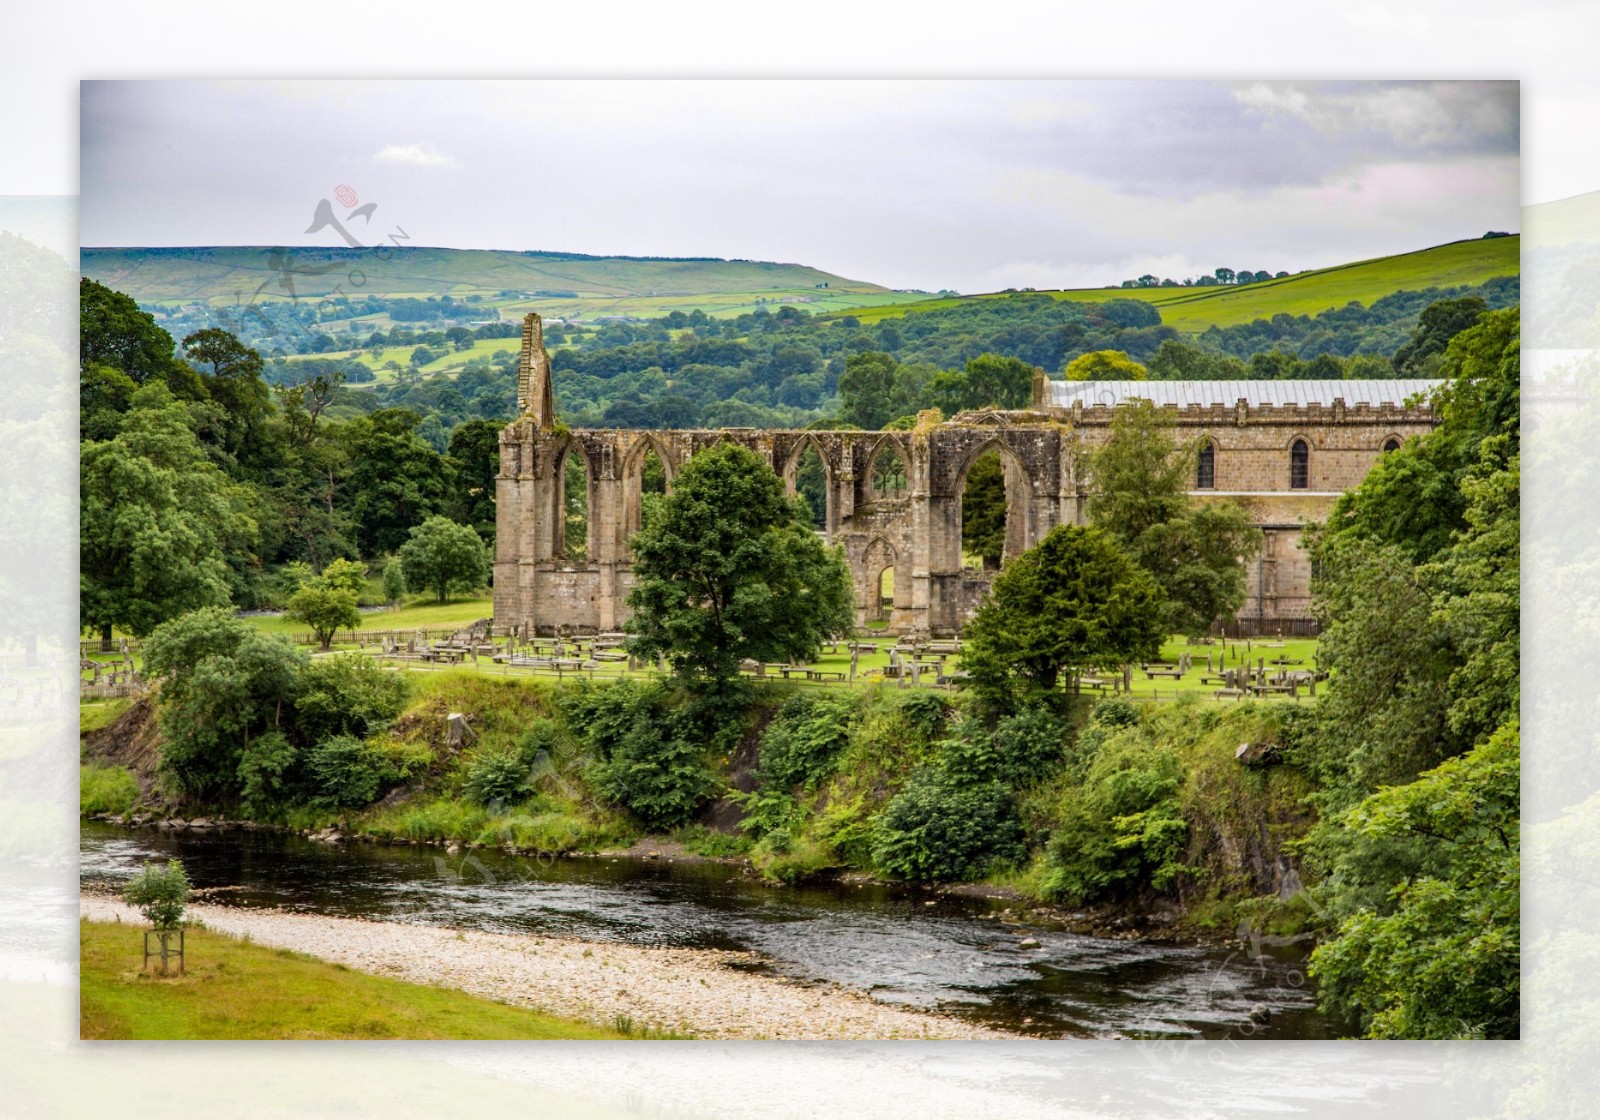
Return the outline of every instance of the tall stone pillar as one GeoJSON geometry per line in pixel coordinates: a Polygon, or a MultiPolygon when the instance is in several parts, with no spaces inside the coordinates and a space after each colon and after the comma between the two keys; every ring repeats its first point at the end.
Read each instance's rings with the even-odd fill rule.
{"type": "Polygon", "coordinates": [[[542,320],[538,314],[529,312],[524,319],[518,381],[518,415],[529,417],[540,431],[553,430],[555,418],[550,358],[543,345],[542,320]]]}

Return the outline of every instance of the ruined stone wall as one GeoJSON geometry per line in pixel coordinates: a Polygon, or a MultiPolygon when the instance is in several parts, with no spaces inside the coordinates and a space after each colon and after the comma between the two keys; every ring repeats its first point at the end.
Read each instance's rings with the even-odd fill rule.
{"type": "MultiPolygon", "coordinates": [[[[1033,546],[1057,524],[1086,522],[1089,454],[1108,437],[1114,408],[1102,406],[966,413],[947,422],[925,413],[912,431],[664,430],[564,430],[554,422],[549,366],[535,325],[525,329],[520,418],[501,432],[495,571],[495,625],[500,632],[542,633],[615,630],[626,622],[631,571],[627,540],[641,525],[643,466],[648,453],[657,455],[670,482],[692,456],[722,440],[744,446],[766,461],[792,491],[802,455],[815,448],[826,481],[825,537],[842,549],[855,583],[858,625],[882,619],[893,633],[957,633],[986,593],[992,575],[963,566],[960,504],[969,472],[980,456],[994,450],[1004,464],[1007,507],[1005,558],[1033,546]],[[567,560],[564,476],[572,455],[584,465],[588,479],[588,539],[582,564],[567,560]],[[874,487],[875,467],[895,456],[905,465],[892,486],[874,487]],[[885,572],[892,572],[892,603],[885,609],[878,600],[885,572]]],[[[1205,441],[1214,449],[1215,485],[1191,491],[1197,499],[1239,501],[1264,533],[1263,553],[1248,564],[1249,597],[1239,616],[1266,631],[1308,616],[1310,565],[1300,540],[1307,521],[1324,521],[1338,495],[1359,483],[1391,439],[1403,441],[1434,426],[1429,409],[1384,405],[1249,406],[1168,407],[1180,441],[1205,441]],[[1291,446],[1305,442],[1307,475],[1305,488],[1291,487],[1291,446]]]]}

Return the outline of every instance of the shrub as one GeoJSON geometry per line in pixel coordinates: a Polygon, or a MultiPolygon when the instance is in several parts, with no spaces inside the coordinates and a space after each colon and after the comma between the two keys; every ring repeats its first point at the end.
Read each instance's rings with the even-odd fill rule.
{"type": "Polygon", "coordinates": [[[556,721],[547,717],[538,717],[531,722],[517,741],[516,752],[519,759],[528,767],[537,767],[550,762],[561,753],[563,745],[561,730],[556,721]]]}
{"type": "Polygon", "coordinates": [[[1111,733],[1096,750],[1082,786],[1071,790],[1048,846],[1049,869],[1042,884],[1045,895],[1081,904],[1147,886],[1165,890],[1184,868],[1179,861],[1188,832],[1178,797],[1183,778],[1180,761],[1173,748],[1152,742],[1135,728],[1125,727],[1111,733]]]}
{"type": "Polygon", "coordinates": [[[940,770],[928,767],[914,774],[902,793],[892,800],[875,823],[872,856],[878,867],[893,875],[912,880],[958,880],[981,876],[994,861],[1020,859],[1025,854],[1021,824],[1009,793],[996,782],[957,786],[940,770]]]}
{"type": "Polygon", "coordinates": [[[802,817],[801,807],[791,793],[781,788],[761,788],[746,794],[733,794],[734,798],[740,802],[743,809],[743,816],[739,823],[741,830],[758,837],[771,837],[774,845],[780,847],[786,842],[784,838],[774,835],[781,831],[786,834],[802,817]]]}
{"type": "Polygon", "coordinates": [[[365,655],[351,652],[314,659],[301,670],[298,677],[299,690],[296,703],[300,729],[306,741],[315,742],[341,734],[366,739],[382,730],[398,715],[406,700],[407,686],[403,674],[387,671],[365,655]]]}
{"type": "Polygon", "coordinates": [[[384,777],[386,768],[381,757],[360,740],[350,735],[337,735],[317,743],[309,752],[308,763],[318,800],[336,807],[363,806],[375,800],[384,777]]]}
{"type": "Polygon", "coordinates": [[[997,781],[1012,788],[1025,788],[1038,782],[1062,760],[1069,732],[1066,722],[1046,708],[1030,707],[1001,720],[991,732],[975,720],[963,723],[959,737],[938,743],[938,757],[953,779],[969,781],[997,781]]]}
{"type": "Polygon", "coordinates": [[[158,627],[145,642],[145,673],[162,681],[157,701],[162,736],[161,767],[183,793],[198,800],[225,800],[240,795],[240,749],[265,733],[283,730],[282,723],[293,711],[300,673],[311,659],[280,637],[265,635],[222,608],[209,608],[189,613],[158,627]]]}
{"type": "Polygon", "coordinates": [[[297,759],[296,747],[281,732],[273,731],[259,735],[240,748],[237,774],[241,801],[247,812],[256,813],[266,810],[278,801],[289,781],[290,773],[297,759]]]}
{"type": "Polygon", "coordinates": [[[86,816],[101,814],[123,814],[133,807],[139,797],[139,786],[133,774],[122,766],[80,765],[80,814],[86,816]]]}
{"type": "Polygon", "coordinates": [[[945,727],[949,709],[944,700],[930,692],[914,691],[904,696],[898,705],[899,714],[924,741],[930,741],[938,737],[945,727]]]}
{"type": "Polygon", "coordinates": [[[1071,756],[1075,771],[1081,776],[1086,772],[1103,743],[1120,729],[1139,726],[1140,712],[1130,700],[1112,697],[1100,700],[1092,709],[1087,722],[1072,747],[1071,756]]]}
{"type": "Polygon", "coordinates": [[[812,789],[831,772],[849,737],[850,702],[819,700],[798,694],[785,703],[763,734],[759,750],[758,773],[762,785],[787,790],[797,787],[812,789]]]}
{"type": "Polygon", "coordinates": [[[671,712],[666,711],[667,688],[621,682],[611,685],[577,691],[562,703],[568,726],[579,730],[585,745],[596,757],[590,776],[601,795],[634,813],[649,829],[664,829],[686,822],[718,787],[716,779],[706,761],[706,748],[697,744],[707,742],[706,713],[698,704],[684,702],[671,712]]]}
{"type": "Polygon", "coordinates": [[[190,891],[190,883],[180,861],[171,858],[164,867],[147,863],[139,874],[133,877],[125,886],[123,896],[129,904],[138,908],[157,930],[171,930],[180,926],[190,891]]]}
{"type": "Polygon", "coordinates": [[[464,765],[461,787],[464,795],[476,803],[486,805],[496,802],[510,802],[529,791],[529,766],[515,753],[502,751],[479,754],[468,759],[464,765]]]}
{"type": "Polygon", "coordinates": [[[673,732],[666,735],[646,733],[629,737],[618,751],[595,768],[595,778],[603,795],[632,812],[648,827],[659,831],[686,822],[717,789],[716,779],[704,760],[703,751],[673,732]]]}

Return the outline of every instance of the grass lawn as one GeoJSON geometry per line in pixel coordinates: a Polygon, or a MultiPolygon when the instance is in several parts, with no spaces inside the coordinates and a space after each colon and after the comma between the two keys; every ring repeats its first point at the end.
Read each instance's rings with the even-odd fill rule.
{"type": "Polygon", "coordinates": [[[366,974],[287,950],[269,948],[196,928],[187,932],[187,973],[182,977],[157,978],[141,974],[142,929],[136,925],[80,921],[80,1032],[83,1039],[617,1039],[630,1037],[611,1029],[502,1004],[451,989],[434,988],[366,974]]]}
{"type": "MultiPolygon", "coordinates": [[[[1186,638],[1174,637],[1162,647],[1162,661],[1174,665],[1185,650],[1190,654],[1192,668],[1181,680],[1159,677],[1152,679],[1135,670],[1131,698],[1170,701],[1188,695],[1216,703],[1217,683],[1203,684],[1209,652],[1218,674],[1223,667],[1237,668],[1247,659],[1251,665],[1264,658],[1270,667],[1276,657],[1300,662],[1287,667],[1294,669],[1311,669],[1315,666],[1316,639],[1283,639],[1280,647],[1276,639],[1218,642],[1210,645],[1190,644],[1186,638]]],[[[558,679],[554,670],[511,667],[485,659],[448,666],[409,661],[385,662],[412,673],[475,673],[506,677],[535,677],[545,680],[558,679]]],[[[854,687],[863,687],[883,680],[882,674],[889,664],[889,649],[897,642],[895,638],[875,637],[862,640],[878,642],[879,650],[859,656],[854,687]]],[[[564,672],[559,679],[615,680],[626,676],[643,677],[656,675],[653,666],[629,673],[625,662],[602,662],[595,669],[564,672]]],[[[852,654],[842,645],[834,653],[825,651],[808,666],[848,675],[852,654]]],[[[819,683],[790,678],[807,689],[851,687],[849,681],[819,683]]],[[[934,684],[935,673],[922,676],[921,687],[934,684]]],[[[959,668],[958,658],[951,657],[946,660],[947,668],[959,668]]],[[[1256,698],[1262,700],[1281,698],[1276,695],[1256,698]]],[[[769,679],[784,679],[774,671],[769,679]]]]}
{"type": "MultiPolygon", "coordinates": [[[[463,626],[493,615],[493,601],[491,596],[453,599],[441,605],[431,596],[413,596],[406,599],[402,606],[394,609],[362,613],[362,630],[416,629],[426,627],[463,626]]],[[[291,621],[282,615],[250,616],[246,621],[267,633],[284,634],[309,632],[309,628],[302,622],[291,621]]]]}

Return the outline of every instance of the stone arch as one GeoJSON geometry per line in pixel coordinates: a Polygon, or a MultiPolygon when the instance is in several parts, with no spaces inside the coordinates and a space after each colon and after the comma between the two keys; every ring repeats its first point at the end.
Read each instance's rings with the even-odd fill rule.
{"type": "Polygon", "coordinates": [[[1391,431],[1382,441],[1380,445],[1380,453],[1387,453],[1398,450],[1403,446],[1405,441],[1404,437],[1397,433],[1391,431]]]}
{"type": "Polygon", "coordinates": [[[901,440],[890,434],[886,434],[868,447],[861,489],[864,502],[903,498],[910,490],[911,459],[909,450],[901,440]],[[885,456],[898,462],[894,467],[884,462],[885,456]],[[893,484],[880,487],[880,480],[893,484]]]}
{"type": "Polygon", "coordinates": [[[870,541],[863,552],[858,570],[857,587],[858,623],[863,624],[874,621],[888,621],[904,594],[900,577],[898,551],[881,534],[870,541]],[[885,572],[890,573],[893,580],[892,603],[885,608],[882,583],[885,572]]]}
{"type": "Polygon", "coordinates": [[[666,481],[666,490],[670,493],[677,470],[676,465],[667,448],[655,435],[649,432],[641,432],[637,441],[624,458],[621,474],[623,486],[623,524],[624,542],[641,528],[644,499],[643,475],[645,460],[653,453],[661,465],[666,481]]]}
{"type": "Polygon", "coordinates": [[[965,497],[970,473],[979,460],[991,451],[997,452],[1003,469],[1006,513],[1005,541],[1002,558],[1002,565],[1034,544],[1031,504],[1032,482],[1023,459],[1007,440],[997,434],[981,442],[967,454],[955,476],[955,528],[959,543],[961,537],[965,497]]]}
{"type": "Polygon", "coordinates": [[[595,519],[593,515],[596,506],[597,480],[596,465],[580,441],[569,436],[557,447],[552,462],[550,523],[552,527],[549,558],[565,565],[576,559],[568,535],[574,496],[568,491],[569,463],[574,462],[581,466],[585,481],[582,504],[583,514],[583,541],[582,556],[586,559],[595,553],[595,519]]]}
{"type": "Polygon", "coordinates": [[[823,444],[813,433],[802,433],[800,437],[788,451],[780,473],[787,493],[793,495],[798,493],[798,476],[807,451],[814,450],[822,471],[824,501],[823,528],[831,540],[837,521],[835,490],[836,465],[831,461],[823,444]]]}
{"type": "Polygon", "coordinates": [[[655,433],[647,431],[637,433],[640,437],[624,458],[624,475],[637,471],[648,453],[653,452],[661,462],[670,481],[677,472],[677,467],[665,443],[661,441],[655,433]]]}

